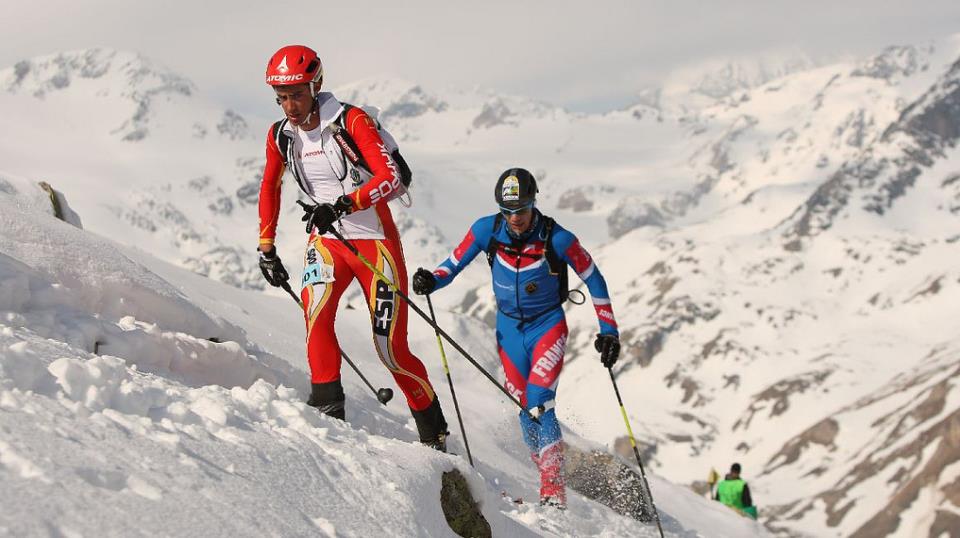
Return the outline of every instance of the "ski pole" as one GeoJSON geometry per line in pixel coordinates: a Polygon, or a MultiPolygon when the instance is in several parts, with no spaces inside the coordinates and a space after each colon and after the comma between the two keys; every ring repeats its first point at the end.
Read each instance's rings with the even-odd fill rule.
{"type": "MultiPolygon", "coordinates": [[[[474,466],[471,453],[460,410],[448,364],[441,338],[439,332],[436,333],[437,340],[443,366],[450,388],[461,432],[463,436],[469,463],[474,466]]],[[[426,297],[431,319],[436,326],[436,318],[429,293],[426,297]]]]}
{"type": "Polygon", "coordinates": [[[427,316],[425,312],[418,306],[387,277],[378,269],[351,243],[344,238],[332,225],[328,230],[339,240],[368,268],[382,280],[442,337],[446,340],[500,390],[512,402],[535,423],[540,424],[539,418],[535,417],[511,394],[499,383],[465,350],[451,337],[427,316]]]}
{"type": "MultiPolygon", "coordinates": [[[[340,353],[341,357],[345,360],[375,395],[378,401],[385,406],[392,398],[394,394],[392,389],[386,388],[375,389],[366,377],[362,373],[354,362],[345,353],[341,348],[340,353]]],[[[291,288],[289,282],[283,282],[281,285],[301,307],[303,307],[302,301],[297,297],[291,288]]]]}
{"type": "Polygon", "coordinates": [[[630,442],[634,452],[641,474],[646,492],[653,510],[659,533],[661,538],[664,536],[659,516],[653,498],[648,481],[646,477],[640,455],[620,393],[611,367],[607,368],[611,379],[624,421],[625,422],[630,442]]]}

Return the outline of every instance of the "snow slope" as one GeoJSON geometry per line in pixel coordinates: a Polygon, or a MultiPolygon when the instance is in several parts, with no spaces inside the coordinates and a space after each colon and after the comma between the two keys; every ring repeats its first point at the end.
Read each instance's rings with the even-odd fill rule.
{"type": "MultiPolygon", "coordinates": [[[[534,474],[516,430],[515,412],[475,375],[456,361],[454,370],[478,467],[473,471],[462,457],[441,454],[418,445],[411,418],[398,400],[383,409],[350,372],[345,372],[349,424],[322,416],[303,403],[307,390],[302,348],[302,321],[293,303],[218,283],[54,219],[44,210],[21,202],[33,196],[31,183],[9,178],[0,204],[0,362],[0,536],[186,535],[221,536],[307,535],[326,536],[451,536],[439,506],[440,473],[455,467],[465,474],[496,536],[655,536],[655,529],[616,515],[606,508],[573,494],[568,512],[503,501],[500,490],[528,498],[535,495],[534,474]]],[[[715,504],[654,476],[651,483],[669,536],[738,536],[760,534],[760,529],[715,504]]],[[[376,384],[385,383],[386,372],[371,360],[368,338],[343,338],[346,347],[376,384]]],[[[339,321],[341,334],[366,334],[366,314],[346,310],[339,321]]],[[[443,319],[470,349],[483,349],[482,337],[469,338],[472,324],[443,319]]],[[[429,357],[430,331],[419,329],[412,347],[429,357]]],[[[429,362],[433,380],[443,380],[435,360],[429,362]]],[[[460,452],[459,436],[452,437],[452,449],[460,452]]]]}

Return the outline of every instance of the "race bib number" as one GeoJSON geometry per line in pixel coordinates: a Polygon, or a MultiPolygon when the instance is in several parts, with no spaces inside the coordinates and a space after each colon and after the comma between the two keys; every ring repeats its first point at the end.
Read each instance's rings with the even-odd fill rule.
{"type": "Polygon", "coordinates": [[[334,273],[334,266],[320,263],[314,263],[306,266],[303,273],[302,282],[303,287],[316,284],[333,282],[335,280],[334,273]]]}

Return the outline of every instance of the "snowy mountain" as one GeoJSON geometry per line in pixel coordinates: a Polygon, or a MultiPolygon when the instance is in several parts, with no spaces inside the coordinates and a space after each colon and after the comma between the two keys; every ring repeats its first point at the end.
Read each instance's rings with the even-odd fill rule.
{"type": "MultiPolygon", "coordinates": [[[[164,125],[165,107],[169,104],[177,104],[197,93],[195,85],[188,80],[154,64],[150,60],[139,55],[104,49],[92,49],[73,53],[62,54],[18,62],[0,80],[0,89],[15,95],[30,95],[38,99],[57,101],[62,94],[69,94],[71,99],[95,97],[100,100],[109,100],[113,109],[131,108],[133,113],[124,116],[112,133],[127,141],[139,141],[149,136],[151,125],[164,125]]],[[[206,123],[199,121],[193,124],[194,136],[202,139],[210,132],[232,139],[243,138],[249,136],[245,120],[233,111],[225,110],[215,122],[206,123]]]]}
{"type": "Polygon", "coordinates": [[[726,62],[703,75],[692,86],[692,91],[714,99],[720,99],[729,96],[738,91],[751,89],[776,79],[783,78],[792,74],[809,70],[816,66],[815,62],[803,55],[796,55],[792,57],[779,59],[760,59],[752,63],[732,62],[726,62]]]}
{"type": "MultiPolygon", "coordinates": [[[[712,466],[722,471],[733,461],[741,462],[768,531],[788,536],[936,536],[957,526],[955,414],[957,397],[956,272],[960,173],[958,71],[960,35],[927,43],[888,47],[873,57],[826,65],[792,61],[757,70],[735,66],[706,73],[682,90],[648,92],[636,106],[603,114],[577,114],[521,97],[502,96],[480,89],[431,89],[413,82],[369,79],[333,91],[346,102],[375,105],[414,168],[413,208],[395,207],[409,267],[432,267],[448,254],[476,217],[493,212],[492,185],[502,169],[519,165],[533,170],[541,184],[540,208],[574,231],[594,256],[612,291],[626,353],[618,370],[628,410],[653,471],[676,483],[701,483],[712,466]]],[[[237,288],[263,288],[252,251],[266,118],[247,119],[206,102],[194,85],[136,55],[96,49],[24,61],[0,73],[0,112],[23,129],[0,135],[0,169],[12,177],[44,178],[65,194],[88,230],[237,288]],[[39,144],[51,126],[62,126],[56,160],[39,144]]],[[[567,307],[571,330],[558,410],[568,428],[585,438],[616,447],[624,429],[620,415],[595,399],[611,390],[591,348],[596,322],[592,308],[567,307]]],[[[493,313],[487,268],[478,261],[433,300],[477,350],[490,351],[486,322],[493,313]]],[[[294,275],[303,249],[294,189],[286,188],[279,242],[281,255],[294,275]]],[[[293,344],[277,356],[299,357],[303,351],[293,344]]],[[[346,300],[357,305],[357,289],[346,300]]]]}
{"type": "MultiPolygon", "coordinates": [[[[955,179],[960,168],[956,126],[960,121],[957,70],[960,53],[956,39],[899,64],[888,59],[906,57],[898,48],[857,65],[824,67],[775,81],[745,94],[737,101],[701,111],[699,120],[728,119],[696,136],[706,139],[690,161],[703,179],[671,221],[627,233],[601,250],[600,267],[614,266],[617,252],[634,252],[634,271],[609,270],[625,292],[618,312],[633,362],[622,376],[644,390],[645,427],[655,467],[679,480],[703,480],[705,467],[731,461],[750,462],[754,498],[768,507],[764,517],[768,529],[787,534],[819,536],[937,536],[957,529],[955,483],[958,452],[948,435],[957,410],[952,378],[957,360],[955,326],[958,274],[950,261],[956,254],[955,179]],[[902,69],[867,70],[876,65],[902,65],[902,69]],[[798,92],[804,99],[784,99],[785,92],[798,92]]],[[[582,313],[584,333],[573,345],[587,351],[592,332],[588,313],[582,313]]],[[[570,363],[565,383],[590,373],[588,364],[570,363]]],[[[580,430],[593,438],[615,429],[613,418],[608,426],[585,426],[580,430]]],[[[565,394],[573,410],[588,406],[589,395],[565,394]]]]}
{"type": "Polygon", "coordinates": [[[235,284],[261,286],[258,274],[246,259],[249,249],[232,230],[242,230],[249,225],[237,210],[255,205],[262,157],[261,136],[253,134],[249,122],[234,111],[222,109],[202,99],[193,83],[136,54],[100,49],[94,49],[25,60],[0,72],[0,102],[8,123],[19,128],[7,130],[0,145],[4,172],[51,181],[57,189],[70,191],[70,199],[92,230],[115,233],[121,230],[125,243],[138,244],[161,257],[235,284]],[[55,131],[57,145],[36,144],[55,131]]]}

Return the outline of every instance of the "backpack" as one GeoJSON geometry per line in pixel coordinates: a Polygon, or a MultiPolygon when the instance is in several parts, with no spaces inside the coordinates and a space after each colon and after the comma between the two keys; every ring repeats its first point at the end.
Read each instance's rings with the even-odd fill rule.
{"type": "MultiPolygon", "coordinates": [[[[401,188],[387,195],[386,201],[390,201],[407,195],[407,200],[400,200],[405,206],[410,207],[409,189],[412,179],[412,172],[408,164],[401,154],[396,140],[382,125],[378,119],[378,114],[376,110],[361,109],[374,121],[379,135],[382,140],[387,151],[399,168],[401,188]]],[[[330,124],[333,139],[337,142],[345,159],[349,161],[353,167],[361,169],[372,175],[371,171],[354,140],[346,127],[346,115],[356,106],[342,102],[343,110],[336,122],[330,124]]],[[[291,171],[298,183],[305,192],[309,192],[305,187],[305,178],[300,177],[300,173],[298,169],[290,166],[292,148],[291,139],[283,130],[289,120],[283,119],[273,124],[272,135],[283,157],[285,166],[291,171]]]]}
{"type": "MultiPolygon", "coordinates": [[[[540,214],[544,221],[544,228],[542,234],[545,242],[543,255],[547,262],[550,274],[559,277],[559,304],[565,303],[569,298],[570,292],[568,284],[568,277],[567,266],[554,250],[552,243],[552,236],[555,224],[555,220],[550,217],[540,214]]],[[[497,233],[503,224],[504,219],[502,213],[496,214],[492,233],[486,249],[486,253],[488,264],[492,268],[497,251],[500,245],[504,245],[505,249],[511,249],[510,245],[499,242],[496,238],[497,233]]],[[[526,257],[532,256],[518,251],[517,256],[526,257]]]]}

